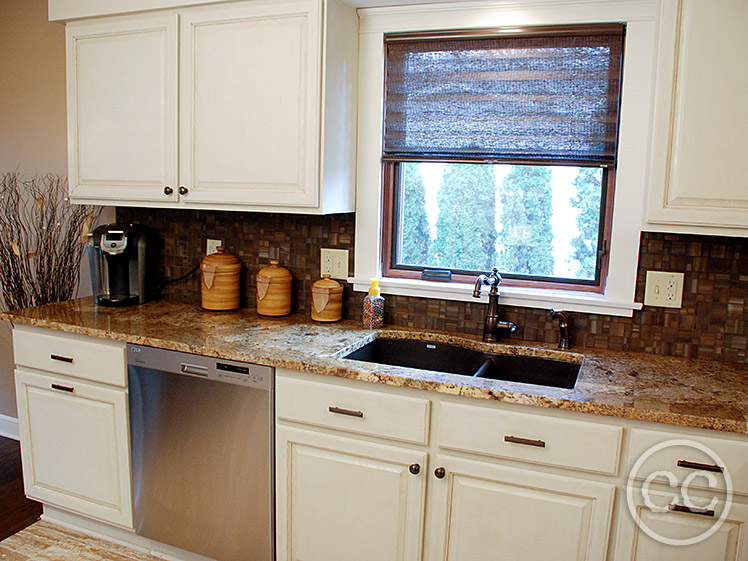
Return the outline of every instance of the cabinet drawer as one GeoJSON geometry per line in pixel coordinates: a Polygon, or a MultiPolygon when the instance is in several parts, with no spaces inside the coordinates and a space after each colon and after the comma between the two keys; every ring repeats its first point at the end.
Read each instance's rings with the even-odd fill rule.
{"type": "Polygon", "coordinates": [[[418,444],[426,444],[428,439],[430,400],[401,396],[356,388],[344,387],[331,384],[294,379],[280,375],[276,380],[276,411],[279,419],[303,423],[418,444]]]}
{"type": "Polygon", "coordinates": [[[612,475],[617,474],[623,428],[608,425],[548,417],[541,414],[526,414],[453,403],[441,403],[439,444],[441,448],[581,470],[612,475]]]}
{"type": "Polygon", "coordinates": [[[16,327],[13,332],[14,357],[16,365],[36,369],[68,375],[74,377],[124,387],[126,386],[126,363],[124,343],[40,329],[20,328],[16,327]]]}
{"type": "MultiPolygon", "coordinates": [[[[636,469],[635,479],[645,479],[656,471],[671,472],[681,482],[696,472],[705,472],[713,474],[711,478],[718,488],[723,488],[725,480],[722,470],[727,470],[735,493],[748,494],[748,438],[744,441],[723,439],[717,437],[701,436],[637,429],[631,430],[631,438],[627,463],[628,474],[640,458],[647,456],[636,469]],[[713,452],[717,457],[712,456],[709,451],[713,452]]],[[[698,476],[689,481],[690,487],[709,489],[707,477],[698,476]]]]}

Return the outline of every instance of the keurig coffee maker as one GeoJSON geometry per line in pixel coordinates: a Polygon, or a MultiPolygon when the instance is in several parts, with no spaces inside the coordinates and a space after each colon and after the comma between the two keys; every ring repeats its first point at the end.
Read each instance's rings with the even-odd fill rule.
{"type": "Polygon", "coordinates": [[[93,293],[96,303],[107,306],[125,306],[143,303],[155,297],[157,290],[156,267],[155,259],[157,247],[157,238],[153,230],[137,224],[107,224],[96,228],[89,240],[89,256],[93,293]]]}

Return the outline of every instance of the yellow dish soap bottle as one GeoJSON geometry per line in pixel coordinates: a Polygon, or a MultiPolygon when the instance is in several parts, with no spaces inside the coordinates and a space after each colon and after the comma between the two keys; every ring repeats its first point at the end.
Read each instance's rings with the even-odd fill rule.
{"type": "Polygon", "coordinates": [[[378,286],[379,279],[371,279],[372,284],[367,295],[364,299],[363,308],[363,327],[367,329],[378,329],[383,327],[384,319],[384,303],[385,299],[380,294],[380,289],[378,286]]]}

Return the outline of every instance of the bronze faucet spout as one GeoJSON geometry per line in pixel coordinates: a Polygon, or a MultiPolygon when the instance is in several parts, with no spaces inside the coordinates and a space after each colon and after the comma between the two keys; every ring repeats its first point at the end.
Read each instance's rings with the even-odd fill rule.
{"type": "Polygon", "coordinates": [[[556,310],[552,309],[550,312],[550,318],[553,320],[557,319],[559,322],[559,327],[560,339],[558,348],[564,350],[571,350],[572,346],[568,312],[561,310],[556,310]]]}
{"type": "Polygon", "coordinates": [[[479,298],[481,294],[481,289],[483,285],[491,286],[488,297],[489,302],[484,324],[483,341],[488,342],[498,342],[500,333],[506,331],[510,333],[516,331],[516,326],[513,322],[502,321],[499,316],[498,305],[499,295],[498,286],[501,282],[501,277],[496,267],[489,275],[482,274],[477,277],[472,297],[479,298]]]}

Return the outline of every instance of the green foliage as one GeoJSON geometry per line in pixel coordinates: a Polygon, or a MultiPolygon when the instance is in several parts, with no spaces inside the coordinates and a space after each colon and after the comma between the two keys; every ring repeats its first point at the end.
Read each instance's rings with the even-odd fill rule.
{"type": "Polygon", "coordinates": [[[403,203],[402,243],[400,259],[401,263],[416,265],[427,265],[431,241],[426,210],[425,188],[420,171],[420,164],[410,163],[402,166],[404,176],[403,195],[402,199],[403,203]]]}
{"type": "Polygon", "coordinates": [[[553,246],[553,235],[551,223],[552,209],[551,171],[549,167],[531,166],[513,166],[505,178],[499,194],[502,207],[501,220],[501,230],[499,236],[500,252],[499,267],[502,272],[532,275],[552,275],[554,271],[553,246]]]}
{"type": "Polygon", "coordinates": [[[577,191],[576,195],[570,199],[570,203],[579,210],[576,220],[579,234],[572,239],[571,244],[574,250],[572,257],[580,263],[576,273],[580,278],[589,279],[594,279],[595,273],[601,197],[601,188],[602,170],[598,168],[581,168],[574,182],[577,191]]]}
{"type": "Polygon", "coordinates": [[[496,258],[495,201],[496,181],[493,166],[477,164],[448,164],[444,170],[438,195],[439,215],[437,222],[437,235],[431,249],[430,263],[436,267],[484,271],[494,266],[496,258]]]}

